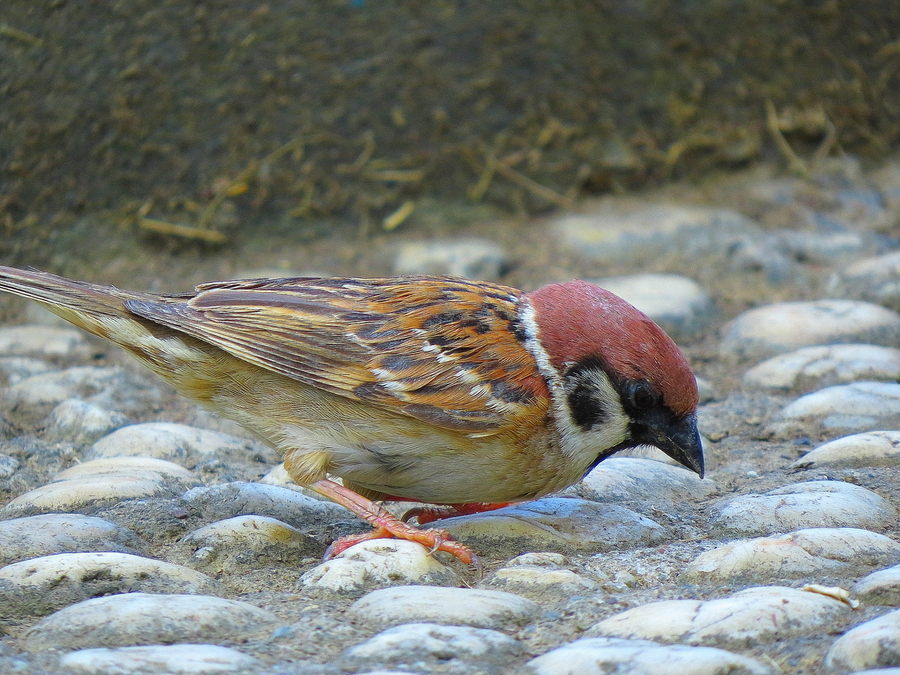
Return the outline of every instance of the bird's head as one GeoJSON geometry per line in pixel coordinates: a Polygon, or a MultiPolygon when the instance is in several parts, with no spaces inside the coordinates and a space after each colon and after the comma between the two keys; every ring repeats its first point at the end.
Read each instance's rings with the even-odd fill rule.
{"type": "Polygon", "coordinates": [[[655,446],[681,464],[703,477],[704,459],[696,421],[696,411],[699,399],[696,380],[684,355],[668,335],[647,316],[619,297],[600,287],[583,281],[549,285],[525,295],[533,311],[534,336],[529,337],[528,344],[553,392],[555,411],[565,450],[574,454],[595,453],[591,466],[620,450],[643,445],[655,446]]]}

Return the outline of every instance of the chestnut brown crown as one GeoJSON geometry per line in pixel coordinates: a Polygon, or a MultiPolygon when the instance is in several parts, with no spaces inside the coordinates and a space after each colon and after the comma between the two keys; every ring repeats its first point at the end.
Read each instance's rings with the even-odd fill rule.
{"type": "Polygon", "coordinates": [[[573,421],[585,430],[598,426],[609,418],[610,406],[620,404],[629,419],[628,437],[599,456],[597,462],[619,450],[640,445],[653,445],[702,476],[704,465],[701,443],[696,427],[696,411],[699,401],[696,380],[684,355],[671,338],[651,319],[621,298],[594,284],[578,280],[565,283],[548,285],[525,295],[534,307],[540,342],[554,368],[567,384],[568,404],[573,421]],[[618,401],[609,401],[609,396],[590,384],[592,372],[605,375],[618,395],[618,401]]]}

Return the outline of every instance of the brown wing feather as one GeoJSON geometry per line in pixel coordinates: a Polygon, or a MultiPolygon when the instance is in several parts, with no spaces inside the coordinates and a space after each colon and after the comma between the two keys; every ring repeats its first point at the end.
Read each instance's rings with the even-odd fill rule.
{"type": "Polygon", "coordinates": [[[400,279],[280,279],[219,282],[198,286],[194,297],[161,298],[159,302],[139,300],[124,303],[133,313],[208,342],[246,361],[340,395],[407,414],[443,428],[488,435],[515,425],[521,416],[533,416],[538,408],[546,412],[548,394],[543,380],[535,375],[534,361],[522,344],[522,332],[517,323],[518,291],[494,284],[439,277],[409,277],[400,279]]]}

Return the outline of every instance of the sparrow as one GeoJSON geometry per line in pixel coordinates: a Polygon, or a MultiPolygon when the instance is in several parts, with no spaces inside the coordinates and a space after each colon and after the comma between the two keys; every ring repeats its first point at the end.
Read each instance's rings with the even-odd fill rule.
{"type": "Polygon", "coordinates": [[[698,388],[685,356],[660,327],[630,304],[596,285],[579,280],[549,285],[528,293],[494,283],[439,276],[384,278],[281,278],[222,281],[202,284],[187,294],[159,295],[76,281],[47,273],[0,266],[0,289],[31,299],[77,326],[118,345],[190,399],[243,426],[280,452],[289,475],[298,483],[343,506],[374,526],[374,531],[338,539],[325,557],[366,539],[397,537],[449,552],[467,564],[479,564],[474,552],[439,529],[420,529],[407,521],[416,516],[420,525],[450,515],[481,512],[550,494],[578,482],[598,463],[619,451],[643,445],[654,446],[702,477],[705,463],[696,423],[698,388]],[[397,519],[379,501],[402,500],[432,504],[397,519]]]}

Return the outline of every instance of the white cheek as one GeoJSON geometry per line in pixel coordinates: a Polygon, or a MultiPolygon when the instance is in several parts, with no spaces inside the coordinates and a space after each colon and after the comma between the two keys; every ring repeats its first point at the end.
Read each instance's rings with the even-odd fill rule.
{"type": "Polygon", "coordinates": [[[594,426],[586,432],[576,426],[568,414],[569,408],[565,400],[561,401],[568,419],[567,431],[572,445],[579,445],[584,446],[575,451],[575,455],[584,452],[592,455],[594,460],[601,451],[619,444],[626,440],[628,436],[628,427],[630,420],[619,402],[619,395],[606,375],[601,370],[590,374],[591,388],[598,399],[604,402],[604,410],[605,416],[603,422],[594,426]]]}
{"type": "Polygon", "coordinates": [[[604,401],[606,417],[603,423],[585,432],[572,419],[566,391],[561,376],[552,365],[550,358],[540,341],[533,306],[524,298],[519,304],[519,317],[526,334],[525,346],[535,359],[539,370],[550,388],[556,427],[560,437],[560,449],[567,456],[572,458],[574,465],[590,467],[604,451],[627,440],[629,419],[620,403],[618,395],[605,373],[598,371],[592,376],[592,387],[600,399],[604,401]]]}

